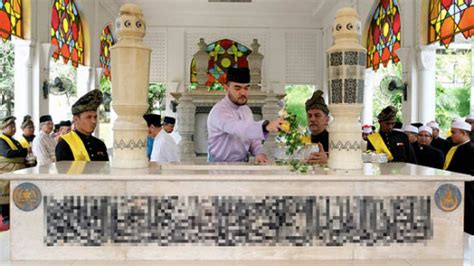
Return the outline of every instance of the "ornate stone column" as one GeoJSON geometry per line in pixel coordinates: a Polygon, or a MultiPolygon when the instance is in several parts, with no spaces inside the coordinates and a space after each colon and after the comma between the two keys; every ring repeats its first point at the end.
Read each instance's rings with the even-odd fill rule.
{"type": "Polygon", "coordinates": [[[125,4],[120,9],[120,17],[116,19],[116,25],[118,41],[111,49],[112,68],[114,72],[112,76],[112,86],[113,108],[117,114],[117,118],[113,126],[113,133],[114,137],[112,166],[119,168],[143,168],[148,166],[148,161],[146,155],[146,148],[147,126],[142,116],[146,111],[148,106],[147,102],[149,78],[150,59],[151,49],[144,46],[143,41],[146,27],[142,11],[139,6],[132,4],[125,4]]]}
{"type": "Polygon", "coordinates": [[[328,58],[328,67],[329,109],[334,117],[333,122],[328,126],[329,138],[329,157],[328,164],[331,169],[361,169],[363,165],[361,154],[362,139],[361,138],[361,126],[359,122],[359,117],[361,113],[364,93],[364,84],[366,61],[366,49],[360,44],[361,28],[361,24],[356,10],[352,8],[342,8],[337,11],[335,21],[333,24],[333,35],[335,39],[335,43],[326,51],[328,58]]]}
{"type": "Polygon", "coordinates": [[[196,67],[196,73],[198,85],[197,88],[199,90],[206,90],[206,83],[208,79],[207,73],[210,56],[206,51],[207,45],[204,41],[204,38],[200,38],[200,40],[198,44],[199,50],[193,56],[195,61],[196,67]]]}
{"type": "Polygon", "coordinates": [[[250,85],[252,90],[255,90],[259,88],[261,84],[261,74],[262,62],[264,57],[259,51],[260,44],[259,44],[257,39],[253,39],[253,43],[251,45],[252,50],[251,54],[249,54],[247,58],[249,66],[250,73],[251,79],[250,85]]]}
{"type": "MultiPolygon", "coordinates": [[[[12,38],[15,52],[14,71],[14,87],[13,92],[14,94],[13,98],[15,105],[13,109],[13,115],[15,116],[21,121],[24,115],[28,114],[33,115],[33,106],[34,96],[32,92],[33,76],[33,61],[35,49],[35,45],[32,41],[16,38],[12,38]]],[[[42,97],[43,97],[43,93],[37,93],[42,97]]]]}
{"type": "MultiPolygon", "coordinates": [[[[179,99],[179,104],[177,108],[177,115],[178,113],[177,121],[179,132],[182,138],[179,144],[180,150],[181,162],[193,162],[196,157],[195,146],[193,138],[195,129],[195,118],[196,108],[193,102],[192,96],[190,93],[184,92],[179,99]]],[[[174,94],[175,98],[178,97],[174,94]]]]}
{"type": "Polygon", "coordinates": [[[434,47],[430,46],[425,46],[418,49],[416,58],[418,67],[418,80],[419,82],[417,88],[418,117],[417,122],[425,123],[431,121],[435,119],[436,97],[435,63],[436,61],[436,51],[434,47]]]}
{"type": "MultiPolygon", "coordinates": [[[[281,108],[278,104],[279,99],[277,95],[272,91],[268,93],[266,98],[265,103],[262,108],[262,116],[263,120],[267,120],[271,121],[272,120],[276,117],[278,113],[281,108]]],[[[274,154],[275,149],[277,145],[276,144],[275,138],[276,134],[270,134],[267,138],[264,144],[264,148],[265,152],[269,158],[274,154]]]]}
{"type": "Polygon", "coordinates": [[[361,120],[362,124],[368,124],[373,125],[378,121],[374,121],[373,114],[373,94],[374,92],[373,88],[374,84],[373,78],[374,80],[374,73],[373,69],[366,69],[365,74],[364,90],[363,95],[363,108],[361,120]]]}

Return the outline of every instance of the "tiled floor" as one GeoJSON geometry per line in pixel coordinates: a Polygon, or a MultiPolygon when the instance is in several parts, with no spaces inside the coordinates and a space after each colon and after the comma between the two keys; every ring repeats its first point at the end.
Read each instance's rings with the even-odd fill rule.
{"type": "Polygon", "coordinates": [[[403,260],[383,260],[361,261],[343,261],[339,260],[325,261],[168,261],[164,262],[142,261],[131,261],[127,262],[119,261],[35,261],[21,261],[9,262],[9,238],[10,236],[8,232],[2,232],[0,235],[0,266],[153,266],[223,266],[221,265],[230,266],[314,266],[474,266],[474,264],[468,261],[438,260],[427,261],[403,260]]]}

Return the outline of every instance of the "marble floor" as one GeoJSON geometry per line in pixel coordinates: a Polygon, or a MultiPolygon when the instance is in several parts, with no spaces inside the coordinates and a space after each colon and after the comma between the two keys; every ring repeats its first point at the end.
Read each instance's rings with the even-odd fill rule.
{"type": "Polygon", "coordinates": [[[251,266],[293,266],[474,266],[474,261],[466,260],[425,260],[421,261],[413,260],[381,260],[359,261],[343,261],[339,260],[323,261],[168,261],[164,262],[144,261],[80,261],[76,260],[66,261],[20,261],[10,262],[9,258],[10,256],[9,240],[10,236],[9,232],[0,232],[0,265],[3,266],[149,266],[153,265],[160,266],[219,266],[223,265],[228,266],[235,266],[240,265],[251,266]]]}

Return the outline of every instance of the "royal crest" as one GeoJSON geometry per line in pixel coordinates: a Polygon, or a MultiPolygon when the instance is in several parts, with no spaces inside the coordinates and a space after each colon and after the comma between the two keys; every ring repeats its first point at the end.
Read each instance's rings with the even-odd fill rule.
{"type": "Polygon", "coordinates": [[[459,188],[451,184],[444,184],[439,187],[435,193],[435,202],[438,208],[446,212],[450,212],[455,210],[460,204],[462,200],[462,196],[460,191],[459,188]]]}
{"type": "Polygon", "coordinates": [[[15,206],[24,211],[32,211],[36,209],[40,205],[41,201],[41,192],[37,186],[31,183],[22,183],[15,188],[13,192],[13,199],[15,206]]]}

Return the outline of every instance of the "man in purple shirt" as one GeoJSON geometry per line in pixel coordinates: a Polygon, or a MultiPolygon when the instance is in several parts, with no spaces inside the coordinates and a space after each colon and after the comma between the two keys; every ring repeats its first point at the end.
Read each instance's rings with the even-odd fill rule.
{"type": "Polygon", "coordinates": [[[216,162],[247,162],[250,154],[254,155],[256,163],[265,163],[269,160],[263,151],[262,139],[263,141],[269,133],[274,133],[278,132],[280,128],[280,124],[284,122],[282,119],[258,121],[254,121],[251,109],[246,105],[249,94],[250,73],[248,68],[229,68],[227,75],[227,82],[224,87],[228,94],[211,109],[207,122],[208,134],[208,145],[209,161],[216,162]]]}

